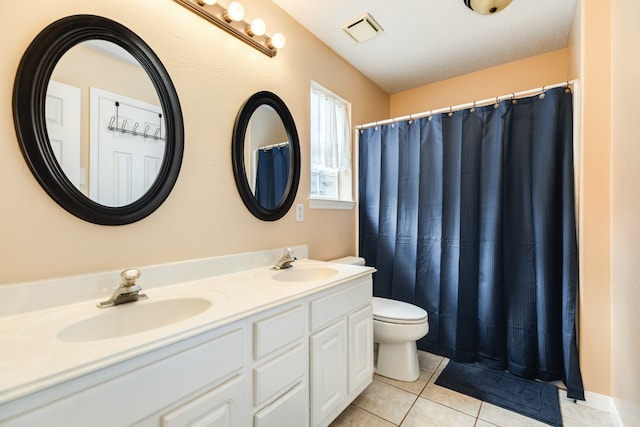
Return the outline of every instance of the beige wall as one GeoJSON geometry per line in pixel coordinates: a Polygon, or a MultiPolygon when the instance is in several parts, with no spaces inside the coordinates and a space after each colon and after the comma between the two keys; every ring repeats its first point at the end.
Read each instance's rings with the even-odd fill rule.
{"type": "Polygon", "coordinates": [[[3,10],[0,28],[0,47],[3,59],[0,63],[0,155],[0,194],[3,200],[0,212],[0,284],[55,277],[308,243],[312,258],[326,259],[355,253],[355,211],[310,210],[307,203],[309,183],[309,90],[312,79],[353,103],[353,123],[362,123],[388,116],[388,96],[309,33],[271,2],[244,0],[248,17],[262,17],[267,22],[270,32],[281,31],[287,36],[287,46],[272,59],[210,24],[175,2],[112,0],[104,2],[89,0],[35,0],[30,2],[16,2],[3,10]],[[79,13],[97,14],[121,22],[147,42],[164,63],[178,92],[184,117],[186,143],[182,169],[175,188],[165,203],[151,216],[131,225],[112,227],[89,224],[67,213],[48,197],[32,176],[21,155],[12,122],[11,99],[16,69],[24,50],[39,31],[55,19],[79,13]],[[296,222],[293,210],[278,222],[263,222],[253,217],[243,204],[236,190],[231,165],[231,138],[234,121],[239,108],[250,95],[261,90],[272,90],[286,102],[296,121],[300,138],[303,163],[299,192],[295,203],[305,203],[305,222],[296,222]]]}
{"type": "Polygon", "coordinates": [[[567,49],[561,49],[555,51],[456,77],[392,95],[390,105],[392,117],[398,117],[461,104],[527,90],[568,80],[567,66],[567,49]]]}
{"type": "Polygon", "coordinates": [[[640,162],[640,140],[635,120],[640,111],[637,104],[640,97],[640,61],[637,56],[640,34],[637,19],[640,15],[640,3],[636,0],[616,0],[611,2],[612,10],[612,21],[611,25],[612,39],[611,77],[612,89],[611,112],[612,142],[612,207],[611,212],[612,282],[612,395],[623,425],[628,426],[640,424],[640,369],[638,365],[638,355],[640,351],[640,280],[637,269],[640,246],[640,180],[637,175],[640,162]]]}
{"type": "Polygon", "coordinates": [[[578,64],[578,77],[580,81],[581,101],[579,107],[581,111],[580,133],[581,137],[581,178],[579,235],[580,245],[580,272],[581,280],[579,314],[579,342],[581,366],[586,390],[611,396],[611,361],[610,250],[610,156],[611,140],[610,111],[611,107],[610,92],[611,75],[610,70],[610,18],[611,2],[607,0],[595,2],[582,0],[573,33],[580,31],[579,46],[572,46],[571,53],[577,56],[569,62],[578,64]]]}

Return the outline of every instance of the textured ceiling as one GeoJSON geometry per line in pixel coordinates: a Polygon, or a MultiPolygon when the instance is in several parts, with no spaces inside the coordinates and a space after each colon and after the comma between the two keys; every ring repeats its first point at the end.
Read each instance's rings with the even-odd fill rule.
{"type": "Polygon", "coordinates": [[[566,47],[577,0],[515,0],[504,10],[494,15],[480,15],[467,8],[462,0],[322,0],[272,0],[342,57],[390,94],[512,61],[566,47]],[[342,30],[343,25],[366,13],[370,13],[384,30],[380,35],[359,44],[342,30]]]}

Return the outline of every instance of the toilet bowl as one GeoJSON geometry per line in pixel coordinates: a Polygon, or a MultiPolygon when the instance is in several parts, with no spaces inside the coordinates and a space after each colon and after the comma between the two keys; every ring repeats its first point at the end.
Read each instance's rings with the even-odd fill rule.
{"type": "Polygon", "coordinates": [[[428,334],[428,316],[425,310],[409,303],[378,297],[373,297],[373,325],[374,343],[378,344],[377,360],[375,368],[375,372],[380,375],[398,380],[411,382],[417,380],[420,375],[420,371],[417,352],[416,341],[428,334]]]}
{"type": "MultiPolygon", "coordinates": [[[[420,307],[404,302],[374,296],[372,301],[373,313],[373,327],[374,343],[378,345],[375,373],[393,379],[410,382],[419,379],[420,371],[417,352],[416,341],[428,334],[428,313],[420,307]]],[[[331,262],[359,265],[364,265],[364,259],[357,257],[344,257],[331,262]]]]}

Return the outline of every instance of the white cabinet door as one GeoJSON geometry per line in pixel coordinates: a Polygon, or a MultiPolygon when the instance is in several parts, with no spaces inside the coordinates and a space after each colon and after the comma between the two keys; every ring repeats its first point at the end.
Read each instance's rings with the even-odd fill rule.
{"type": "Polygon", "coordinates": [[[372,306],[368,305],[360,310],[348,316],[348,375],[349,379],[348,386],[350,395],[364,384],[368,384],[371,380],[373,373],[373,329],[372,306]]]}
{"type": "Polygon", "coordinates": [[[312,335],[310,339],[311,365],[310,373],[311,399],[311,417],[313,426],[319,425],[323,419],[329,415],[344,402],[347,396],[346,347],[346,322],[344,319],[312,335]]]}

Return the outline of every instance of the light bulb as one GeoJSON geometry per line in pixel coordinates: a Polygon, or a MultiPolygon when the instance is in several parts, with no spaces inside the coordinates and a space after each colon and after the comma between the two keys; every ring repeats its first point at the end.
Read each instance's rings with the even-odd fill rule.
{"type": "Polygon", "coordinates": [[[266,24],[263,20],[259,18],[255,18],[247,28],[247,34],[251,36],[263,36],[266,32],[266,24]]]}
{"type": "Polygon", "coordinates": [[[198,4],[202,6],[204,5],[208,5],[209,6],[213,5],[217,3],[217,0],[197,0],[198,4]]]}
{"type": "Polygon", "coordinates": [[[236,21],[241,21],[244,17],[244,12],[245,14],[244,7],[238,2],[233,2],[229,4],[227,9],[223,15],[227,22],[236,21]]]}
{"type": "Polygon", "coordinates": [[[268,41],[267,44],[270,48],[280,49],[284,47],[286,43],[286,40],[284,35],[280,33],[274,33],[268,41]]]}

